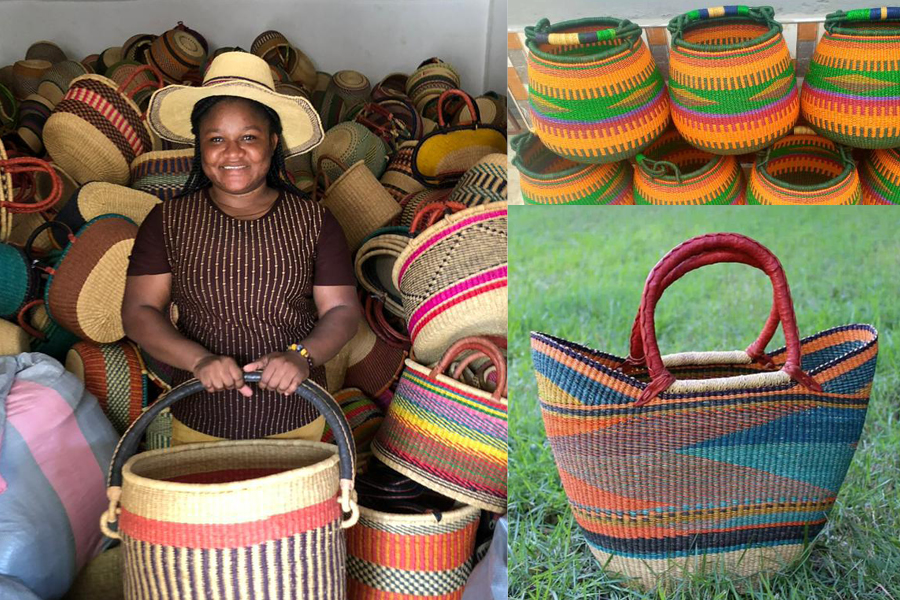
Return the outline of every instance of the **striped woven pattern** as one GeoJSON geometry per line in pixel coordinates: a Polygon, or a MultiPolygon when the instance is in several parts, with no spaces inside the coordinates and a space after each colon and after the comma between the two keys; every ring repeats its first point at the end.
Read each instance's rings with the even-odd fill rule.
{"type": "Polygon", "coordinates": [[[745,204],[745,182],[740,165],[734,156],[717,156],[696,148],[687,143],[675,129],[668,131],[639,156],[634,178],[634,196],[636,204],[677,205],[718,205],[745,204]]]}
{"type": "Polygon", "coordinates": [[[395,287],[401,292],[407,325],[415,357],[426,364],[435,361],[454,340],[473,335],[507,335],[507,206],[505,202],[496,202],[460,211],[439,221],[414,238],[395,262],[392,278],[395,287]]]}
{"type": "MultiPolygon", "coordinates": [[[[528,59],[529,100],[535,132],[552,152],[574,161],[585,163],[610,163],[634,156],[664,131],[669,122],[669,103],[663,80],[649,51],[640,36],[640,29],[634,26],[626,36],[600,40],[587,44],[555,45],[539,43],[532,39],[527,39],[528,59]]],[[[549,21],[542,20],[534,30],[547,30],[554,33],[575,33],[589,31],[611,31],[629,23],[615,19],[583,19],[550,26],[549,21]]]]}
{"type": "Polygon", "coordinates": [[[412,224],[414,218],[419,209],[429,204],[444,201],[447,199],[451,191],[450,189],[425,189],[418,192],[409,194],[400,201],[401,208],[401,212],[396,221],[397,225],[403,226],[408,229],[412,224]]]}
{"type": "Polygon", "coordinates": [[[774,204],[841,205],[861,203],[862,195],[859,176],[854,162],[842,149],[829,140],[817,135],[795,134],[781,139],[765,152],[764,156],[757,159],[751,172],[747,193],[747,204],[774,204]]]}
{"type": "Polygon", "coordinates": [[[859,171],[860,175],[864,204],[875,205],[880,204],[885,205],[900,204],[900,151],[888,149],[889,150],[877,150],[870,153],[866,160],[861,163],[859,171]]]}
{"type": "Polygon", "coordinates": [[[384,421],[372,445],[373,454],[388,466],[439,493],[470,505],[494,512],[505,512],[507,489],[507,419],[508,403],[504,397],[496,401],[487,393],[439,374],[432,377],[430,368],[408,359],[384,421]]]}
{"type": "Polygon", "coordinates": [[[20,104],[19,109],[18,132],[19,136],[35,154],[39,155],[43,153],[43,145],[42,136],[43,128],[53,109],[53,105],[39,94],[34,94],[29,96],[20,104]]]}
{"type": "MultiPolygon", "coordinates": [[[[347,388],[336,392],[333,396],[340,406],[347,421],[351,428],[358,455],[368,451],[372,441],[385,416],[377,405],[358,388],[347,388]]],[[[326,424],[321,441],[328,443],[334,443],[334,434],[330,427],[326,424]]]]}
{"type": "Polygon", "coordinates": [[[131,165],[131,188],[141,191],[154,195],[161,200],[169,200],[182,191],[190,173],[194,154],[192,148],[183,150],[168,150],[147,152],[136,158],[131,165]]]}
{"type": "Polygon", "coordinates": [[[580,164],[559,156],[547,149],[535,134],[526,133],[510,140],[516,154],[511,163],[520,171],[520,186],[524,202],[530,204],[610,205],[622,204],[634,204],[632,189],[632,166],[625,161],[606,164],[590,165],[580,164]]]}
{"type": "MultiPolygon", "coordinates": [[[[644,369],[630,377],[615,369],[624,359],[541,333],[532,334],[532,354],[545,428],[572,511],[597,561],[611,569],[640,579],[649,586],[670,567],[675,578],[683,571],[723,568],[738,575],[776,569],[796,559],[822,528],[851,461],[864,421],[876,363],[877,331],[866,325],[847,325],[801,340],[802,366],[825,390],[816,394],[793,382],[761,389],[742,388],[690,394],[662,393],[656,401],[637,409],[633,406],[648,382],[644,369]]],[[[670,371],[681,380],[737,376],[765,370],[756,364],[703,365],[692,362],[670,371]]],[[[785,349],[770,354],[778,367],[785,363],[785,349]]]]}
{"type": "Polygon", "coordinates": [[[149,64],[153,65],[162,75],[165,80],[170,83],[180,83],[191,70],[199,70],[207,58],[207,49],[204,43],[195,33],[180,24],[175,28],[171,29],[154,39],[147,54],[149,64]]]}
{"type": "Polygon", "coordinates": [[[370,398],[375,398],[386,392],[397,379],[403,369],[404,361],[408,353],[408,344],[404,346],[388,343],[376,335],[367,321],[361,321],[354,339],[348,342],[349,354],[348,364],[344,377],[344,386],[358,388],[370,398]]]}
{"type": "Polygon", "coordinates": [[[715,154],[742,154],[762,149],[789,132],[798,118],[800,106],[793,63],[779,25],[774,21],[771,8],[721,7],[721,10],[696,11],[674,18],[668,29],[673,33],[670,61],[669,91],[671,96],[673,122],[686,140],[697,147],[715,154]]]}
{"type": "Polygon", "coordinates": [[[496,153],[487,155],[465,173],[453,189],[447,201],[458,202],[470,207],[493,202],[507,201],[507,154],[496,153]]]}
{"type": "Polygon", "coordinates": [[[407,195],[421,191],[425,187],[414,178],[412,168],[412,156],[419,141],[408,141],[401,144],[391,158],[380,180],[383,185],[399,204],[407,195]]]}
{"type": "Polygon", "coordinates": [[[804,118],[821,134],[839,143],[855,147],[886,149],[900,146],[900,42],[900,10],[893,8],[839,12],[828,15],[826,22],[826,32],[818,43],[806,76],[801,97],[801,106],[804,118]]]}
{"type": "Polygon", "coordinates": [[[437,100],[444,91],[460,88],[460,77],[453,65],[438,58],[434,57],[421,63],[416,70],[406,79],[406,93],[421,114],[425,114],[426,105],[437,100]]]}
{"type": "MultiPolygon", "coordinates": [[[[324,156],[334,157],[349,167],[362,160],[376,178],[382,177],[388,162],[387,148],[381,140],[364,126],[355,122],[343,122],[328,129],[323,142],[312,151],[312,167],[318,170],[319,159],[324,156]]],[[[333,161],[327,160],[322,162],[321,169],[325,171],[331,181],[338,179],[345,171],[333,161]]]]}
{"type": "Polygon", "coordinates": [[[361,507],[359,523],[347,531],[347,553],[348,596],[353,600],[460,600],[471,569],[480,511],[473,507],[459,507],[447,512],[421,515],[405,515],[391,514],[361,507]]]}

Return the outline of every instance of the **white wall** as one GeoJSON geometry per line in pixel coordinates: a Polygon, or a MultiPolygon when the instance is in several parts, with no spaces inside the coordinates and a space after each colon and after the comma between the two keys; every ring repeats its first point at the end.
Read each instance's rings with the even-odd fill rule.
{"type": "Polygon", "coordinates": [[[506,88],[505,56],[506,0],[116,0],[92,1],[0,0],[0,66],[22,58],[30,44],[43,38],[56,42],[74,60],[122,43],[132,35],[140,33],[160,34],[180,21],[204,35],[212,48],[236,45],[248,50],[256,35],[270,28],[280,31],[313,60],[319,70],[332,72],[346,68],[361,71],[374,83],[390,72],[411,73],[421,61],[435,55],[452,63],[462,75],[462,88],[474,94],[506,88]]]}

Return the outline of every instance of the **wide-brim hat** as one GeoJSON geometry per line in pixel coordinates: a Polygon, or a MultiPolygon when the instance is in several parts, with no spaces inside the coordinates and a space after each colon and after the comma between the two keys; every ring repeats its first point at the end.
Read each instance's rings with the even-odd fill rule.
{"type": "Polygon", "coordinates": [[[167,86],[155,92],[151,98],[148,113],[148,122],[152,130],[162,138],[174,142],[192,145],[194,141],[190,119],[194,104],[205,98],[215,96],[232,96],[256,101],[274,110],[280,116],[285,154],[289,156],[309,151],[324,140],[324,132],[318,115],[308,100],[301,97],[277,93],[270,68],[264,60],[250,53],[238,52],[226,52],[215,58],[209,66],[201,86],[167,86]]]}

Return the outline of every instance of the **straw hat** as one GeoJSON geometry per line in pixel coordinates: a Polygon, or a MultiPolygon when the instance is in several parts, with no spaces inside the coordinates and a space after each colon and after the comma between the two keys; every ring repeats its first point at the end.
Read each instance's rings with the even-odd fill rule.
{"type": "Polygon", "coordinates": [[[190,116],[195,103],[207,97],[224,95],[245,98],[264,104],[278,113],[282,121],[285,152],[288,156],[309,151],[324,139],[324,133],[318,116],[310,103],[304,98],[276,93],[270,67],[264,60],[250,53],[238,52],[228,52],[220,55],[211,63],[200,87],[168,86],[153,93],[147,115],[150,126],[161,138],[180,143],[193,144],[195,138],[191,132],[190,116]]]}

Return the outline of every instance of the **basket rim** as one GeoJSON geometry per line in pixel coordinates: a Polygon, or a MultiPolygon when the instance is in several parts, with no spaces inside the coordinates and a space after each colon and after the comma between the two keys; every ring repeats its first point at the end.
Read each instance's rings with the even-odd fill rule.
{"type": "Polygon", "coordinates": [[[451,509],[434,513],[416,514],[408,514],[390,513],[369,508],[359,505],[360,517],[383,523],[414,525],[445,525],[476,516],[483,510],[476,506],[470,505],[458,501],[451,509]],[[440,521],[436,520],[434,516],[436,513],[442,515],[440,521]]]}
{"type": "Polygon", "coordinates": [[[411,358],[406,358],[404,362],[405,366],[410,368],[429,378],[437,380],[440,383],[457,387],[463,386],[466,393],[488,401],[500,404],[508,409],[509,401],[507,397],[500,396],[499,400],[494,400],[492,393],[474,387],[461,381],[455,379],[443,373],[438,373],[435,378],[431,377],[432,368],[422,364],[411,358]]]}
{"type": "MultiPolygon", "coordinates": [[[[546,52],[540,49],[535,41],[526,38],[526,46],[529,51],[529,55],[533,55],[543,60],[567,64],[579,64],[584,65],[594,63],[635,49],[642,41],[640,28],[621,38],[621,43],[606,47],[600,46],[601,50],[589,56],[563,56],[546,52]]],[[[549,26],[549,32],[555,33],[564,32],[567,28],[598,25],[608,29],[608,26],[617,27],[631,23],[627,20],[610,17],[589,17],[558,22],[549,26]]]]}
{"type": "Polygon", "coordinates": [[[693,21],[684,21],[690,13],[685,13],[672,19],[667,27],[671,33],[671,44],[673,49],[677,48],[699,52],[706,52],[711,53],[750,49],[763,44],[783,34],[783,25],[762,13],[757,16],[753,14],[717,17],[713,19],[704,19],[693,21]],[[768,31],[748,41],[730,44],[697,44],[685,41],[683,37],[686,32],[697,29],[725,24],[749,23],[768,25],[768,31]]]}
{"type": "Polygon", "coordinates": [[[552,152],[540,139],[534,132],[528,131],[513,138],[510,142],[514,144],[517,138],[522,138],[517,150],[514,145],[516,152],[511,162],[521,173],[534,180],[541,181],[549,181],[578,174],[587,170],[596,165],[589,163],[578,163],[552,152]],[[573,166],[554,173],[540,173],[532,170],[525,162],[521,155],[533,146],[539,146],[542,153],[552,155],[571,162],[573,166]]]}
{"type": "Polygon", "coordinates": [[[759,158],[754,162],[753,171],[761,176],[772,185],[784,189],[797,192],[814,192],[828,189],[845,181],[851,177],[857,166],[850,156],[842,155],[840,145],[821,135],[803,134],[791,134],[777,141],[762,152],[761,156],[763,160],[762,165],[759,158]],[[822,183],[803,185],[784,182],[768,172],[768,161],[775,146],[782,142],[786,143],[792,141],[792,138],[818,138],[827,142],[833,146],[833,152],[837,161],[844,163],[844,168],[840,174],[822,183]]]}

